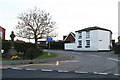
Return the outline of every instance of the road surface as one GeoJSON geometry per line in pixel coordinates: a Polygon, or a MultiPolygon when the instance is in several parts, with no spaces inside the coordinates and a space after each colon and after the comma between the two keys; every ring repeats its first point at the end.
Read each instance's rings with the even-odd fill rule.
{"type": "MultiPolygon", "coordinates": [[[[33,73],[34,73],[33,76],[29,76],[32,77],[59,77],[57,78],[62,77],[75,78],[75,77],[79,78],[80,77],[85,77],[86,75],[90,75],[86,77],[111,77],[109,76],[114,77],[114,76],[118,77],[120,75],[118,71],[118,64],[119,60],[118,59],[118,55],[116,54],[114,54],[110,52],[75,52],[71,51],[55,50],[50,50],[50,52],[58,53],[62,55],[63,54],[67,54],[73,56],[74,56],[74,58],[70,60],[60,61],[53,62],[49,63],[31,64],[15,65],[8,65],[4,67],[9,67],[14,69],[16,68],[26,70],[31,70],[29,69],[37,70],[32,72],[33,73]],[[67,73],[61,74],[55,72],[47,73],[46,74],[48,75],[44,75],[44,72],[43,75],[38,75],[34,76],[34,74],[38,74],[37,73],[41,74],[43,73],[39,71],[48,71],[46,70],[50,71],[65,72],[69,72],[67,73]],[[84,75],[79,75],[74,73],[85,73],[84,75]],[[56,76],[59,74],[61,76],[56,76]],[[73,73],[69,73],[70,72],[74,72],[73,73]],[[64,75],[66,74],[66,76],[64,75]],[[92,74],[89,74],[90,73],[92,74]],[[99,75],[101,76],[98,76],[99,75]]],[[[13,77],[11,73],[10,75],[8,72],[12,72],[13,74],[14,70],[6,70],[4,71],[3,69],[3,76],[9,77],[13,77]]],[[[15,71],[16,74],[14,75],[19,75],[18,78],[19,77],[23,77],[21,76],[20,75],[21,74],[25,72],[27,71],[15,71]]],[[[24,74],[23,78],[25,76],[24,74]]],[[[44,50],[47,51],[49,50],[44,50]]],[[[27,78],[27,75],[26,76],[27,78]]]]}

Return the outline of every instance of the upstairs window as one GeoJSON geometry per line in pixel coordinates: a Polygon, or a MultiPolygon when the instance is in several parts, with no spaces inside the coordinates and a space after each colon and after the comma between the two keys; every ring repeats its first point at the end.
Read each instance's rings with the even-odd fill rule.
{"type": "Polygon", "coordinates": [[[82,32],[79,32],[78,35],[79,35],[78,38],[81,39],[82,37],[82,32]]]}
{"type": "Polygon", "coordinates": [[[86,38],[90,38],[90,31],[86,31],[86,38]]]}

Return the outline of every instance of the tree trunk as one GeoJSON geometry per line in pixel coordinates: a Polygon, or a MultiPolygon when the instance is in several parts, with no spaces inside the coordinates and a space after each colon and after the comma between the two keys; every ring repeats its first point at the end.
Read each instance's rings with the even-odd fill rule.
{"type": "Polygon", "coordinates": [[[35,37],[35,47],[38,48],[37,39],[35,37]]]}
{"type": "Polygon", "coordinates": [[[35,33],[35,47],[38,48],[37,39],[37,35],[35,33]]]}

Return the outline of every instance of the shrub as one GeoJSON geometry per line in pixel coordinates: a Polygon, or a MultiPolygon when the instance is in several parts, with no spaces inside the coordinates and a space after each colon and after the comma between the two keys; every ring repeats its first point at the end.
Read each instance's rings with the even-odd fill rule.
{"type": "Polygon", "coordinates": [[[116,54],[120,54],[120,44],[115,44],[114,47],[114,53],[116,54]]]}
{"type": "Polygon", "coordinates": [[[9,50],[11,45],[10,42],[11,41],[3,40],[2,41],[2,48],[4,51],[4,53],[8,53],[9,50]]]}
{"type": "MultiPolygon", "coordinates": [[[[63,51],[64,47],[64,41],[54,42],[56,41],[51,41],[50,44],[50,49],[62,49],[63,51]]],[[[44,49],[49,49],[49,43],[46,48],[44,49]]]]}
{"type": "Polygon", "coordinates": [[[14,45],[16,51],[19,52],[23,52],[24,53],[26,49],[30,47],[34,47],[35,45],[31,43],[19,43],[15,42],[14,45]]]}
{"type": "MultiPolygon", "coordinates": [[[[14,47],[17,52],[25,52],[26,49],[30,47],[33,47],[35,45],[31,43],[22,43],[14,42],[14,47]]],[[[8,52],[11,47],[11,42],[7,40],[2,40],[2,48],[5,52],[3,53],[8,53],[8,52]]]]}
{"type": "Polygon", "coordinates": [[[32,60],[32,59],[37,57],[43,54],[40,53],[42,53],[41,49],[33,47],[30,48],[28,48],[25,53],[24,55],[25,59],[29,59],[32,60]]]}

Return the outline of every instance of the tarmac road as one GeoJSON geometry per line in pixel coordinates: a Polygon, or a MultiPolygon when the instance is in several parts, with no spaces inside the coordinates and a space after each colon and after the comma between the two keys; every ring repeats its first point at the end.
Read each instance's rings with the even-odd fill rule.
{"type": "MultiPolygon", "coordinates": [[[[60,61],[49,63],[38,64],[30,65],[29,64],[24,66],[23,64],[23,66],[19,65],[13,65],[16,66],[19,68],[21,67],[25,69],[25,68],[36,69],[43,69],[58,70],[73,71],[91,72],[97,72],[112,73],[118,74],[118,55],[110,53],[111,52],[76,52],[70,51],[50,50],[50,52],[53,52],[61,54],[67,54],[73,56],[73,55],[75,56],[72,60],[60,61]]],[[[47,50],[46,50],[44,51],[49,51],[47,50]]]]}
{"type": "MultiPolygon", "coordinates": [[[[112,52],[73,52],[73,51],[63,51],[63,50],[50,50],[50,52],[54,52],[54,53],[57,53],[62,55],[63,54],[71,55],[72,56],[74,55],[75,57],[72,59],[71,60],[65,60],[65,61],[50,62],[50,63],[40,63],[40,64],[28,64],[26,65],[24,64],[24,65],[12,65],[10,67],[12,67],[12,68],[28,69],[29,70],[29,69],[34,69],[39,71],[39,70],[43,70],[44,71],[44,70],[48,70],[49,71],[50,70],[51,71],[52,70],[52,71],[58,71],[59,72],[62,71],[62,72],[77,72],[77,73],[87,73],[88,74],[88,73],[91,73],[94,74],[95,77],[96,77],[96,74],[103,74],[103,75],[106,75],[106,74],[109,75],[110,78],[110,75],[108,74],[117,75],[117,76],[120,75],[118,71],[118,62],[120,61],[118,60],[118,55],[117,54],[113,54],[112,52]]],[[[53,74],[58,74],[53,72],[49,74],[52,74],[53,73],[53,74]]],[[[75,78],[78,75],[74,74],[74,75],[76,75],[76,76],[74,76],[75,78]]],[[[4,74],[6,74],[6,70],[3,75],[4,76],[4,74]]],[[[12,70],[8,70],[8,72],[12,70]]],[[[49,77],[53,77],[49,75],[49,77]]],[[[69,75],[70,77],[74,77],[69,75]]],[[[48,51],[48,50],[45,50],[45,51],[48,51]]],[[[61,77],[64,77],[64,76],[61,76],[61,77]]],[[[65,77],[68,77],[68,76],[65,76],[65,77]]],[[[45,77],[45,76],[42,76],[45,77]]],[[[22,73],[21,73],[22,74],[22,73]]],[[[42,74],[42,73],[41,73],[42,74]]],[[[17,74],[16,74],[17,75],[17,74]]],[[[63,75],[63,74],[62,74],[63,75]]],[[[73,75],[73,74],[72,74],[73,75]]],[[[8,76],[9,77],[9,76],[8,76]]],[[[57,76],[56,77],[57,77],[57,76]]],[[[88,77],[89,77],[89,76],[88,77]]],[[[93,76],[92,77],[93,77],[93,76]]]]}
{"type": "Polygon", "coordinates": [[[119,77],[117,76],[113,75],[109,75],[99,74],[101,75],[96,74],[96,75],[91,73],[87,73],[86,75],[86,73],[82,73],[68,72],[63,72],[51,71],[47,71],[33,70],[19,70],[7,69],[5,70],[4,68],[3,73],[3,77],[2,75],[3,80],[5,78],[21,78],[21,79],[22,80],[22,78],[111,78],[115,78],[115,79],[119,77]]]}

